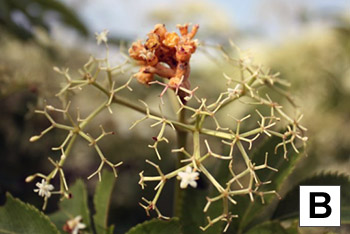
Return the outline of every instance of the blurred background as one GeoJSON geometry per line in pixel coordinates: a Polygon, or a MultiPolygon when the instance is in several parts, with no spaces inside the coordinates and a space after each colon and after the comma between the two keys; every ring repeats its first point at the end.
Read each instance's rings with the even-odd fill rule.
{"type": "MultiPolygon", "coordinates": [[[[23,181],[27,175],[37,172],[50,172],[47,157],[59,157],[49,148],[59,145],[65,134],[59,131],[53,131],[36,143],[29,143],[29,137],[48,127],[47,119],[32,113],[35,109],[42,108],[44,101],[60,106],[55,97],[63,80],[52,70],[53,66],[70,68],[73,74],[88,60],[89,54],[104,55],[104,49],[96,44],[95,33],[108,29],[113,61],[122,63],[123,59],[118,50],[125,51],[132,41],[144,38],[156,23],[165,23],[169,31],[176,31],[175,25],[189,22],[201,24],[197,39],[206,44],[227,46],[230,38],[246,53],[254,57],[255,62],[264,64],[275,72],[281,72],[281,76],[292,84],[291,92],[295,97],[295,101],[305,115],[303,122],[308,129],[309,143],[307,150],[309,156],[302,159],[294,175],[299,179],[324,171],[350,174],[350,0],[311,0],[307,1],[253,0],[240,1],[188,0],[151,1],[131,0],[62,0],[0,0],[0,205],[4,200],[5,191],[9,191],[16,197],[40,207],[42,201],[33,191],[33,184],[27,184],[23,181]]],[[[128,126],[141,115],[119,107],[114,115],[104,114],[95,121],[103,123],[106,129],[117,133],[102,141],[102,148],[112,162],[124,161],[124,166],[120,168],[111,208],[110,222],[116,224],[116,233],[123,233],[134,225],[146,219],[144,211],[138,204],[139,198],[153,192],[145,190],[142,194],[138,183],[138,173],[145,168],[144,159],[155,153],[147,147],[153,130],[146,125],[138,127],[133,131],[128,131],[128,126]]],[[[217,81],[223,79],[222,70],[203,53],[199,52],[192,59],[192,77],[196,77],[198,83],[205,82],[200,91],[208,96],[216,94],[216,88],[221,89],[217,81]]],[[[96,167],[99,161],[93,150],[85,146],[85,142],[78,142],[64,169],[70,184],[78,177],[86,178],[96,167]]],[[[143,89],[134,81],[135,92],[151,103],[160,90],[143,89]]],[[[84,94],[76,101],[89,111],[90,102],[94,103],[94,97],[84,94]]],[[[168,155],[174,159],[164,163],[165,171],[174,168],[175,156],[168,155]]],[[[171,215],[171,205],[168,200],[162,199],[162,206],[169,207],[164,215],[171,215]]],[[[57,207],[57,200],[53,198],[47,212],[53,212],[57,207]]],[[[96,179],[87,182],[90,193],[94,190],[96,179]]],[[[164,152],[169,152],[173,145],[162,145],[164,152]]],[[[173,193],[169,184],[168,197],[173,193]]]]}

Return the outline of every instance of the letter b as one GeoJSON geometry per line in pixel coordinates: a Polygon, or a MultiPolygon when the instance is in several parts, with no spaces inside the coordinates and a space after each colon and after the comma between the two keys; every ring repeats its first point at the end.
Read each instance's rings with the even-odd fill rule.
{"type": "Polygon", "coordinates": [[[310,218],[326,218],[330,216],[332,212],[332,208],[328,205],[331,199],[330,195],[328,193],[322,192],[310,192],[310,218]],[[323,207],[327,210],[323,213],[316,213],[316,207],[323,207]],[[317,202],[315,201],[316,197],[323,197],[325,201],[321,202],[317,202]]]}

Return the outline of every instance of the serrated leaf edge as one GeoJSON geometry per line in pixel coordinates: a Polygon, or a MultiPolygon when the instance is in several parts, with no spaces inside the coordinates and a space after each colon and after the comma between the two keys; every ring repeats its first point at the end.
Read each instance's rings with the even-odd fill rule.
{"type": "MultiPolygon", "coordinates": [[[[32,211],[38,214],[39,217],[42,218],[48,222],[53,229],[57,231],[57,234],[60,234],[59,230],[57,228],[54,224],[49,218],[48,216],[43,213],[43,212],[39,210],[34,206],[28,203],[26,203],[17,198],[13,197],[9,192],[6,192],[6,201],[4,206],[1,207],[7,206],[6,205],[6,204],[8,201],[8,199],[11,199],[16,202],[26,210],[28,211],[32,211]]],[[[13,232],[8,232],[11,233],[13,232]]]]}

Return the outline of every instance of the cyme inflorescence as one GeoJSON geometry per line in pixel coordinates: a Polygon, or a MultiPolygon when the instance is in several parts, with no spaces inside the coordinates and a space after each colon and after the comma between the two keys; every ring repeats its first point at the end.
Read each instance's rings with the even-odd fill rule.
{"type": "MultiPolygon", "coordinates": [[[[41,111],[36,111],[45,115],[52,125],[39,135],[32,137],[30,141],[36,141],[53,128],[57,128],[67,131],[67,137],[61,145],[52,149],[61,151],[60,161],[50,160],[54,167],[53,171],[47,175],[38,173],[27,178],[28,182],[39,176],[43,179],[38,190],[40,194],[60,194],[64,197],[69,197],[69,190],[63,171],[63,166],[78,135],[94,148],[101,161],[97,170],[89,176],[100,175],[103,165],[109,165],[116,174],[116,169],[122,162],[115,164],[108,161],[98,144],[99,140],[110,133],[101,128],[101,135],[94,138],[83,130],[99,113],[106,109],[112,113],[110,106],[114,104],[122,105],[144,114],[143,118],[134,122],[131,129],[146,119],[154,121],[151,127],[160,127],[157,136],[153,137],[154,143],[148,146],[156,152],[145,161],[157,171],[157,175],[145,175],[144,171],[140,172],[139,184],[143,189],[148,182],[157,182],[153,199],[143,198],[140,204],[149,216],[151,211],[156,211],[158,218],[167,219],[161,212],[157,204],[167,180],[174,179],[179,181],[178,185],[181,189],[196,188],[199,177],[204,178],[214,187],[217,193],[214,197],[202,197],[208,201],[202,211],[207,212],[213,202],[223,201],[222,214],[216,217],[207,217],[208,223],[200,229],[205,230],[219,221],[227,222],[226,231],[235,215],[230,212],[229,203],[236,204],[235,196],[248,195],[253,202],[258,195],[264,203],[264,195],[273,194],[279,196],[275,190],[264,191],[264,185],[270,181],[261,181],[256,171],[263,170],[279,171],[269,165],[268,154],[260,155],[265,158],[264,164],[258,165],[252,161],[250,154],[254,144],[259,138],[275,136],[281,139],[275,147],[276,153],[283,152],[283,158],[288,158],[287,145],[291,145],[295,152],[299,152],[298,148],[300,143],[305,144],[307,139],[304,134],[306,130],[300,123],[302,115],[297,113],[293,118],[284,109],[282,105],[270,97],[269,92],[274,92],[286,98],[295,110],[294,103],[282,87],[287,83],[280,79],[277,74],[272,74],[267,70],[240,56],[240,51],[232,44],[238,54],[238,58],[232,56],[221,47],[216,47],[219,56],[234,70],[239,70],[239,79],[223,74],[227,81],[227,88],[218,93],[214,102],[208,97],[197,96],[198,87],[191,90],[190,83],[190,59],[199,44],[194,38],[199,27],[195,24],[189,32],[189,24],[178,25],[180,33],[168,32],[163,24],[157,24],[144,42],[138,41],[132,44],[129,53],[132,60],[128,59],[119,65],[110,66],[107,38],[108,30],[97,35],[98,44],[104,43],[107,49],[106,58],[100,59],[91,57],[80,72],[82,76],[72,79],[68,70],[55,68],[66,80],[66,84],[58,94],[64,101],[67,92],[78,92],[86,86],[92,86],[106,96],[104,101],[84,119],[80,118],[79,110],[74,119],[70,111],[70,102],[63,101],[65,107],[61,109],[48,105],[41,111]],[[145,101],[140,100],[143,106],[133,103],[122,97],[120,91],[127,89],[131,91],[130,85],[135,76],[139,82],[148,85],[159,84],[165,87],[160,96],[160,105],[173,105],[176,115],[170,118],[168,113],[163,113],[161,107],[159,113],[151,109],[145,101]],[[177,153],[180,163],[174,171],[164,172],[160,166],[150,159],[156,157],[160,160],[167,160],[158,149],[158,144],[162,142],[171,143],[167,137],[168,130],[174,131],[179,135],[176,147],[172,145],[172,152],[177,153]],[[231,124],[227,127],[218,114],[235,102],[254,107],[256,111],[238,119],[234,109],[230,109],[231,124]],[[227,173],[230,178],[224,183],[220,182],[210,170],[213,160],[228,161],[227,173]],[[219,139],[222,145],[228,149],[227,153],[215,152],[211,138],[219,139]],[[63,113],[68,124],[58,123],[51,117],[50,112],[63,113]],[[60,190],[53,192],[49,181],[59,174],[60,190]],[[175,91],[175,103],[163,98],[164,93],[175,91]],[[128,68],[135,67],[131,60],[136,61],[138,72],[122,76],[128,68]],[[234,157],[240,156],[245,165],[243,169],[237,166],[234,157]],[[246,125],[254,115],[260,120],[253,124],[246,125]],[[191,138],[191,146],[187,145],[186,136],[191,138]],[[259,107],[268,109],[268,113],[261,111],[259,107]],[[48,189],[40,191],[40,187],[48,189]],[[128,77],[123,82],[122,77],[128,77]],[[261,92],[264,87],[267,91],[261,92]]],[[[202,81],[191,76],[191,82],[199,85],[202,81]]],[[[46,202],[49,196],[44,196],[46,202]]]]}

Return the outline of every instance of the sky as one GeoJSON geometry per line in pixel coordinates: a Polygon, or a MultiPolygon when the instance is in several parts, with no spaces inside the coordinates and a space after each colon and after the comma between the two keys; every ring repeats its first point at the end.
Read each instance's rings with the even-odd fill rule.
{"type": "Polygon", "coordinates": [[[200,4],[209,9],[203,9],[203,18],[205,19],[208,12],[213,11],[220,12],[213,18],[207,17],[206,21],[216,20],[218,15],[226,20],[229,25],[241,31],[256,31],[263,35],[270,36],[277,33],[284,33],[287,27],[297,30],[302,13],[320,18],[339,12],[350,15],[350,0],[295,0],[291,1],[287,0],[246,0],[244,1],[232,0],[139,0],[64,0],[68,4],[74,7],[88,25],[92,31],[100,31],[106,28],[112,32],[127,37],[133,37],[141,35],[148,31],[151,23],[149,19],[150,12],[160,9],[165,9],[169,11],[174,8],[174,14],[182,8],[187,4],[200,4]],[[318,15],[323,12],[322,16],[318,15]]]}

